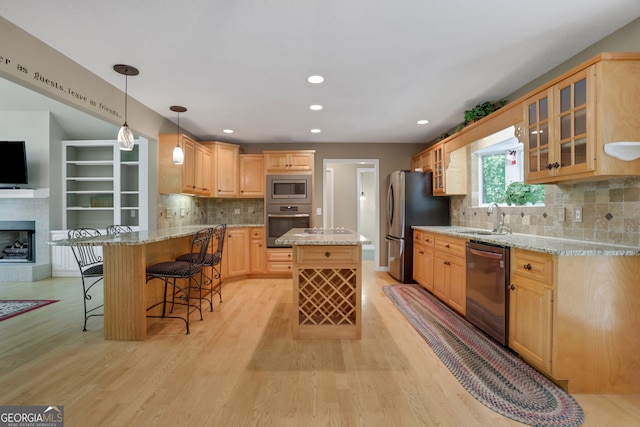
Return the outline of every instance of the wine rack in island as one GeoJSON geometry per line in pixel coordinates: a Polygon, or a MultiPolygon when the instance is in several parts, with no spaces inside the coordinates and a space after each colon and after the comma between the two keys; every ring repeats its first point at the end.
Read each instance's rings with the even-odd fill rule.
{"type": "Polygon", "coordinates": [[[294,338],[313,339],[360,339],[361,335],[361,245],[301,245],[294,247],[294,301],[293,334],[294,338]]]}

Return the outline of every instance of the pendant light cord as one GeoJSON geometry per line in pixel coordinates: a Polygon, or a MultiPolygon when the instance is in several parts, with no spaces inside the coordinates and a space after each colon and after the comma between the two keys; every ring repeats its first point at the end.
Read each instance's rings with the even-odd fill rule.
{"type": "Polygon", "coordinates": [[[128,90],[128,76],[129,75],[125,74],[125,121],[124,125],[127,126],[127,108],[128,90]]]}

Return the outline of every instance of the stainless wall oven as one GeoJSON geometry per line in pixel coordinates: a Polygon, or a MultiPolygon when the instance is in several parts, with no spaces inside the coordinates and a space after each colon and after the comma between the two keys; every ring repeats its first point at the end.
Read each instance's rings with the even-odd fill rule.
{"type": "Polygon", "coordinates": [[[276,245],[275,240],[293,228],[311,228],[311,213],[312,208],[311,204],[292,205],[286,204],[267,204],[266,209],[266,239],[268,248],[289,247],[291,246],[276,245]]]}
{"type": "Polygon", "coordinates": [[[311,205],[312,201],[312,175],[282,175],[267,175],[266,204],[276,204],[281,205],[288,204],[292,205],[305,204],[311,205]]]}

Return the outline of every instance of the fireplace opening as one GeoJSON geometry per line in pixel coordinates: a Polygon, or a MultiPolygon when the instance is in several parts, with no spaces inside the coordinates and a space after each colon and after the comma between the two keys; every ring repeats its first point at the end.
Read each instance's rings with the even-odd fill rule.
{"type": "Polygon", "coordinates": [[[0,221],[0,263],[8,263],[35,262],[35,221],[0,221]]]}

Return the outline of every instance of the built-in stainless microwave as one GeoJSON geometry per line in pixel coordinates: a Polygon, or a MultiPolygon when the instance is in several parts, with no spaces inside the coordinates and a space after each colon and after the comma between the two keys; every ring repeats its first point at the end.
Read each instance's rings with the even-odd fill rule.
{"type": "Polygon", "coordinates": [[[301,204],[312,204],[312,175],[267,175],[266,204],[280,204],[284,203],[301,204]]]}

